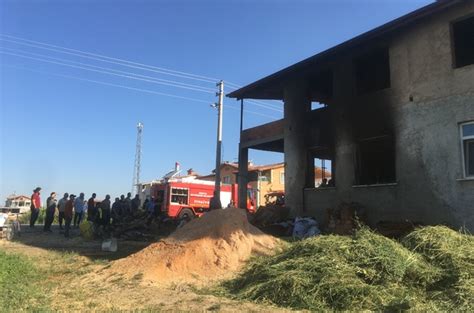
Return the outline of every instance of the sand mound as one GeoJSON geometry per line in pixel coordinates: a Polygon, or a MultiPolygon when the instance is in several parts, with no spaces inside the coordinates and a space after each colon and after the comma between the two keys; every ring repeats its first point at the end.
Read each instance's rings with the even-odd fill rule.
{"type": "Polygon", "coordinates": [[[248,222],[245,211],[237,209],[226,209],[209,212],[199,219],[195,219],[173,233],[167,239],[151,245],[143,250],[128,257],[115,262],[110,269],[124,273],[128,276],[143,275],[144,281],[169,282],[204,283],[230,277],[241,268],[243,264],[252,254],[271,254],[278,243],[278,239],[263,233],[248,222]]]}

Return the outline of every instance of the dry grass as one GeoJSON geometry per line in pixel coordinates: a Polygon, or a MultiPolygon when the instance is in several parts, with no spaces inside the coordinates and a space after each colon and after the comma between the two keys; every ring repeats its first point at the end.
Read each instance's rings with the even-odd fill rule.
{"type": "MultiPolygon", "coordinates": [[[[183,285],[168,287],[144,283],[140,273],[128,279],[117,273],[108,277],[103,276],[112,261],[102,259],[94,260],[72,252],[62,252],[44,249],[25,244],[0,241],[0,294],[1,312],[36,311],[96,311],[100,312],[113,311],[170,311],[197,312],[218,310],[224,312],[283,312],[287,310],[206,294],[198,294],[193,286],[183,285]],[[6,284],[6,276],[14,284],[6,284]]],[[[51,235],[50,240],[63,240],[51,235]]],[[[41,240],[45,237],[36,236],[41,240]]]]}
{"type": "Polygon", "coordinates": [[[469,235],[459,233],[444,227],[428,227],[417,230],[409,235],[400,243],[376,234],[365,228],[359,229],[353,237],[337,236],[320,236],[293,243],[281,253],[273,257],[266,257],[253,260],[239,277],[223,284],[224,293],[240,299],[245,299],[298,309],[323,310],[403,310],[407,309],[422,310],[463,310],[470,311],[474,310],[473,276],[474,238],[469,235]]]}

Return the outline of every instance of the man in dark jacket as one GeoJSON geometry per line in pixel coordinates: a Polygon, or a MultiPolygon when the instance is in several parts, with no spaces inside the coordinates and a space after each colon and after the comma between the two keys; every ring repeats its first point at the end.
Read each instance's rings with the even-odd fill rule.
{"type": "Polygon", "coordinates": [[[131,215],[133,216],[137,215],[140,205],[140,201],[139,196],[137,193],[134,198],[131,201],[131,215]]]}
{"type": "MultiPolygon", "coordinates": [[[[112,220],[112,224],[116,224],[121,221],[122,213],[122,202],[119,198],[115,198],[115,201],[112,206],[111,213],[112,220]]],[[[122,197],[124,197],[123,194],[122,197]]]]}
{"type": "Polygon", "coordinates": [[[111,206],[110,195],[106,195],[105,200],[102,201],[101,206],[101,218],[102,224],[104,227],[105,228],[109,226],[111,217],[111,206]]]}
{"type": "Polygon", "coordinates": [[[52,232],[51,227],[52,222],[53,224],[56,209],[57,205],[56,194],[55,192],[51,192],[50,197],[47,198],[46,213],[44,225],[44,231],[47,232],[52,232]]]}
{"type": "Polygon", "coordinates": [[[75,195],[71,194],[69,200],[66,202],[64,214],[65,222],[65,237],[69,237],[69,233],[73,216],[73,212],[74,206],[75,195]]]}
{"type": "Polygon", "coordinates": [[[88,200],[87,205],[87,220],[90,221],[95,222],[97,218],[97,214],[98,212],[95,201],[96,195],[96,193],[93,193],[90,199],[88,200]]]}
{"type": "Polygon", "coordinates": [[[57,206],[58,208],[58,217],[59,227],[62,231],[63,227],[64,213],[66,202],[68,201],[69,195],[68,193],[65,193],[63,197],[63,198],[60,199],[57,206]]]}

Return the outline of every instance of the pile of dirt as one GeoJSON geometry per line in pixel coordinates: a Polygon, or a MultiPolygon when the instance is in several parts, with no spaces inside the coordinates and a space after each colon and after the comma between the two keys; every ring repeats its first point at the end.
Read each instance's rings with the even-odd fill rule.
{"type": "Polygon", "coordinates": [[[234,209],[212,211],[197,219],[193,220],[177,230],[166,239],[157,243],[152,244],[143,250],[128,257],[117,261],[110,267],[110,271],[123,273],[131,277],[139,275],[146,281],[165,283],[177,282],[192,283],[204,283],[230,277],[248,260],[251,255],[270,255],[278,245],[278,239],[263,233],[249,223],[244,210],[234,209]]]}

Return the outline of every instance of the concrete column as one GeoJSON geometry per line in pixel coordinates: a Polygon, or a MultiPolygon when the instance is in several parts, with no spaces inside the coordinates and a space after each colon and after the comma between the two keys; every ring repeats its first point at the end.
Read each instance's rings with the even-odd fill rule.
{"type": "Polygon", "coordinates": [[[247,195],[248,173],[248,148],[241,148],[239,144],[239,157],[238,164],[239,162],[238,177],[238,208],[247,208],[247,195]]]}
{"type": "Polygon", "coordinates": [[[351,60],[343,60],[334,69],[334,87],[333,106],[334,110],[333,121],[335,132],[335,174],[337,187],[340,194],[347,195],[351,193],[355,179],[356,145],[354,137],[351,119],[351,109],[354,104],[355,86],[353,65],[351,60]]]}
{"type": "Polygon", "coordinates": [[[292,216],[302,215],[304,210],[303,203],[303,192],[310,180],[309,173],[313,169],[313,165],[309,163],[308,151],[306,143],[306,133],[308,129],[306,123],[307,112],[311,111],[311,101],[305,84],[301,82],[293,82],[285,86],[284,95],[284,149],[285,171],[285,203],[291,210],[292,216]]]}

